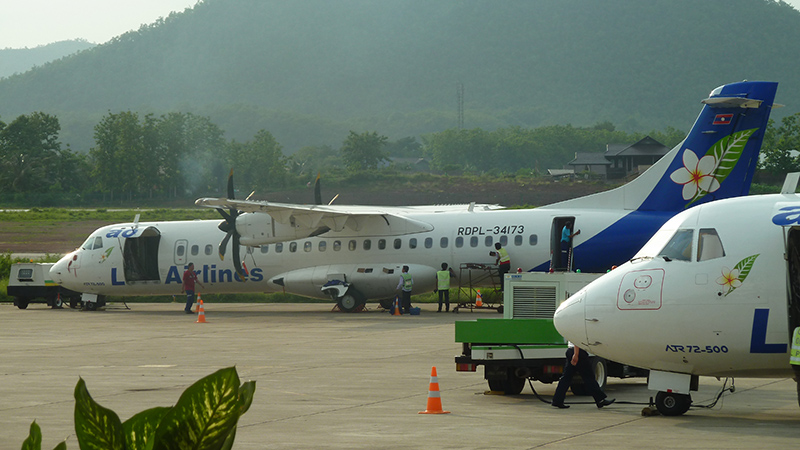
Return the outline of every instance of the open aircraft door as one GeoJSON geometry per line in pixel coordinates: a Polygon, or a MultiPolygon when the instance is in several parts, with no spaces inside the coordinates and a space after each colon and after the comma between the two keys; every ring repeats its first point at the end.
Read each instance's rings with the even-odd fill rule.
{"type": "Polygon", "coordinates": [[[561,244],[562,230],[567,223],[572,223],[572,230],[576,230],[575,219],[574,215],[566,217],[555,217],[552,223],[550,239],[551,258],[550,267],[555,271],[571,271],[574,266],[572,259],[572,244],[573,240],[570,240],[569,247],[566,251],[562,249],[561,244]]]}
{"type": "Polygon", "coordinates": [[[128,283],[155,281],[160,281],[158,259],[158,250],[161,236],[159,230],[154,227],[148,227],[141,232],[136,235],[138,236],[125,238],[123,249],[123,265],[125,280],[128,283]]]}
{"type": "Polygon", "coordinates": [[[800,326],[800,227],[784,227],[784,237],[786,245],[787,269],[787,304],[789,324],[789,333],[793,332],[794,328],[800,326]]]}

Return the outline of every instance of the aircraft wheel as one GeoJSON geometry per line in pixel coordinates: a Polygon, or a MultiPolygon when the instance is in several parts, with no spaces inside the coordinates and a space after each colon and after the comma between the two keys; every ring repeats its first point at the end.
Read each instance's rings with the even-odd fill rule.
{"type": "Polygon", "coordinates": [[[655,401],[656,407],[660,413],[666,416],[677,416],[686,413],[689,409],[692,403],[691,396],[687,394],[679,394],[660,391],[657,393],[655,401]]]}
{"type": "Polygon", "coordinates": [[[60,298],[57,297],[51,301],[52,308],[55,309],[59,309],[63,308],[63,300],[60,298]]]}
{"type": "Polygon", "coordinates": [[[521,393],[525,386],[526,379],[517,377],[514,368],[507,368],[507,375],[505,379],[487,379],[490,390],[504,392],[505,395],[517,395],[521,393]]]}
{"type": "Polygon", "coordinates": [[[89,311],[96,311],[97,309],[97,302],[85,302],[84,305],[85,309],[89,311]]]}
{"type": "Polygon", "coordinates": [[[20,298],[16,298],[14,302],[15,305],[20,309],[25,309],[27,308],[29,303],[29,299],[20,298]]]}
{"type": "Polygon", "coordinates": [[[339,298],[337,302],[340,309],[345,312],[352,312],[365,303],[363,296],[356,290],[351,287],[343,296],[339,298]]]}

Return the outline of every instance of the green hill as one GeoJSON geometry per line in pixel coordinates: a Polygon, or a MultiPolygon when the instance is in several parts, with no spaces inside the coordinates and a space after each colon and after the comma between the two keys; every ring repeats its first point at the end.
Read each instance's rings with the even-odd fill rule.
{"type": "Polygon", "coordinates": [[[608,120],[625,131],[644,131],[671,126],[687,130],[700,107],[698,101],[717,85],[748,78],[779,81],[778,101],[790,106],[776,112],[777,118],[800,109],[800,62],[800,13],[781,1],[759,0],[699,1],[693,0],[502,0],[291,0],[204,0],[194,7],[76,55],[0,80],[0,118],[7,121],[19,114],[40,110],[60,116],[63,141],[81,152],[92,146],[92,128],[106,112],[126,110],[160,113],[177,110],[209,116],[233,138],[246,141],[260,129],[269,129],[289,154],[306,145],[339,145],[350,130],[374,130],[395,140],[457,126],[457,85],[464,85],[464,126],[490,129],[514,125],[526,127],[570,123],[581,127],[608,120]]]}

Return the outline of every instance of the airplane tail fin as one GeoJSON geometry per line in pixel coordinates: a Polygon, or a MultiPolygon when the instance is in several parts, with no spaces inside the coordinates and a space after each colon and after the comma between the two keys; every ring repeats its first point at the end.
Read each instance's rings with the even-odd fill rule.
{"type": "Polygon", "coordinates": [[[777,88],[777,82],[750,82],[746,81],[721,86],[713,90],[708,98],[701,101],[704,105],[692,128],[685,139],[639,177],[619,188],[577,199],[559,203],[551,207],[604,208],[614,208],[643,211],[679,211],[698,204],[718,199],[747,195],[758,161],[758,157],[777,88]]]}

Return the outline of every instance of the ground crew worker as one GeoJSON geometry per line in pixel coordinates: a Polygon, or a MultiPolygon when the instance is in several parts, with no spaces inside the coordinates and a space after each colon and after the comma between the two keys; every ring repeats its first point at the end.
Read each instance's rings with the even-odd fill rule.
{"type": "Polygon", "coordinates": [[[401,304],[402,308],[406,314],[410,314],[411,304],[410,299],[413,286],[413,281],[412,277],[409,273],[409,266],[404,265],[402,269],[401,277],[396,290],[402,289],[401,304]]]}
{"type": "Polygon", "coordinates": [[[442,270],[437,272],[438,307],[438,312],[442,311],[443,299],[446,307],[446,312],[449,312],[449,297],[450,281],[451,277],[455,277],[455,274],[453,270],[448,268],[448,264],[444,262],[441,265],[442,270]]]}
{"type": "Polygon", "coordinates": [[[510,257],[506,249],[498,242],[494,244],[496,251],[490,252],[490,256],[495,256],[501,283],[501,292],[505,291],[504,290],[504,275],[510,271],[510,257]]]}
{"type": "Polygon", "coordinates": [[[800,406],[800,326],[794,329],[792,337],[792,341],[790,355],[790,363],[794,372],[794,378],[797,385],[798,403],[800,406]]]}

